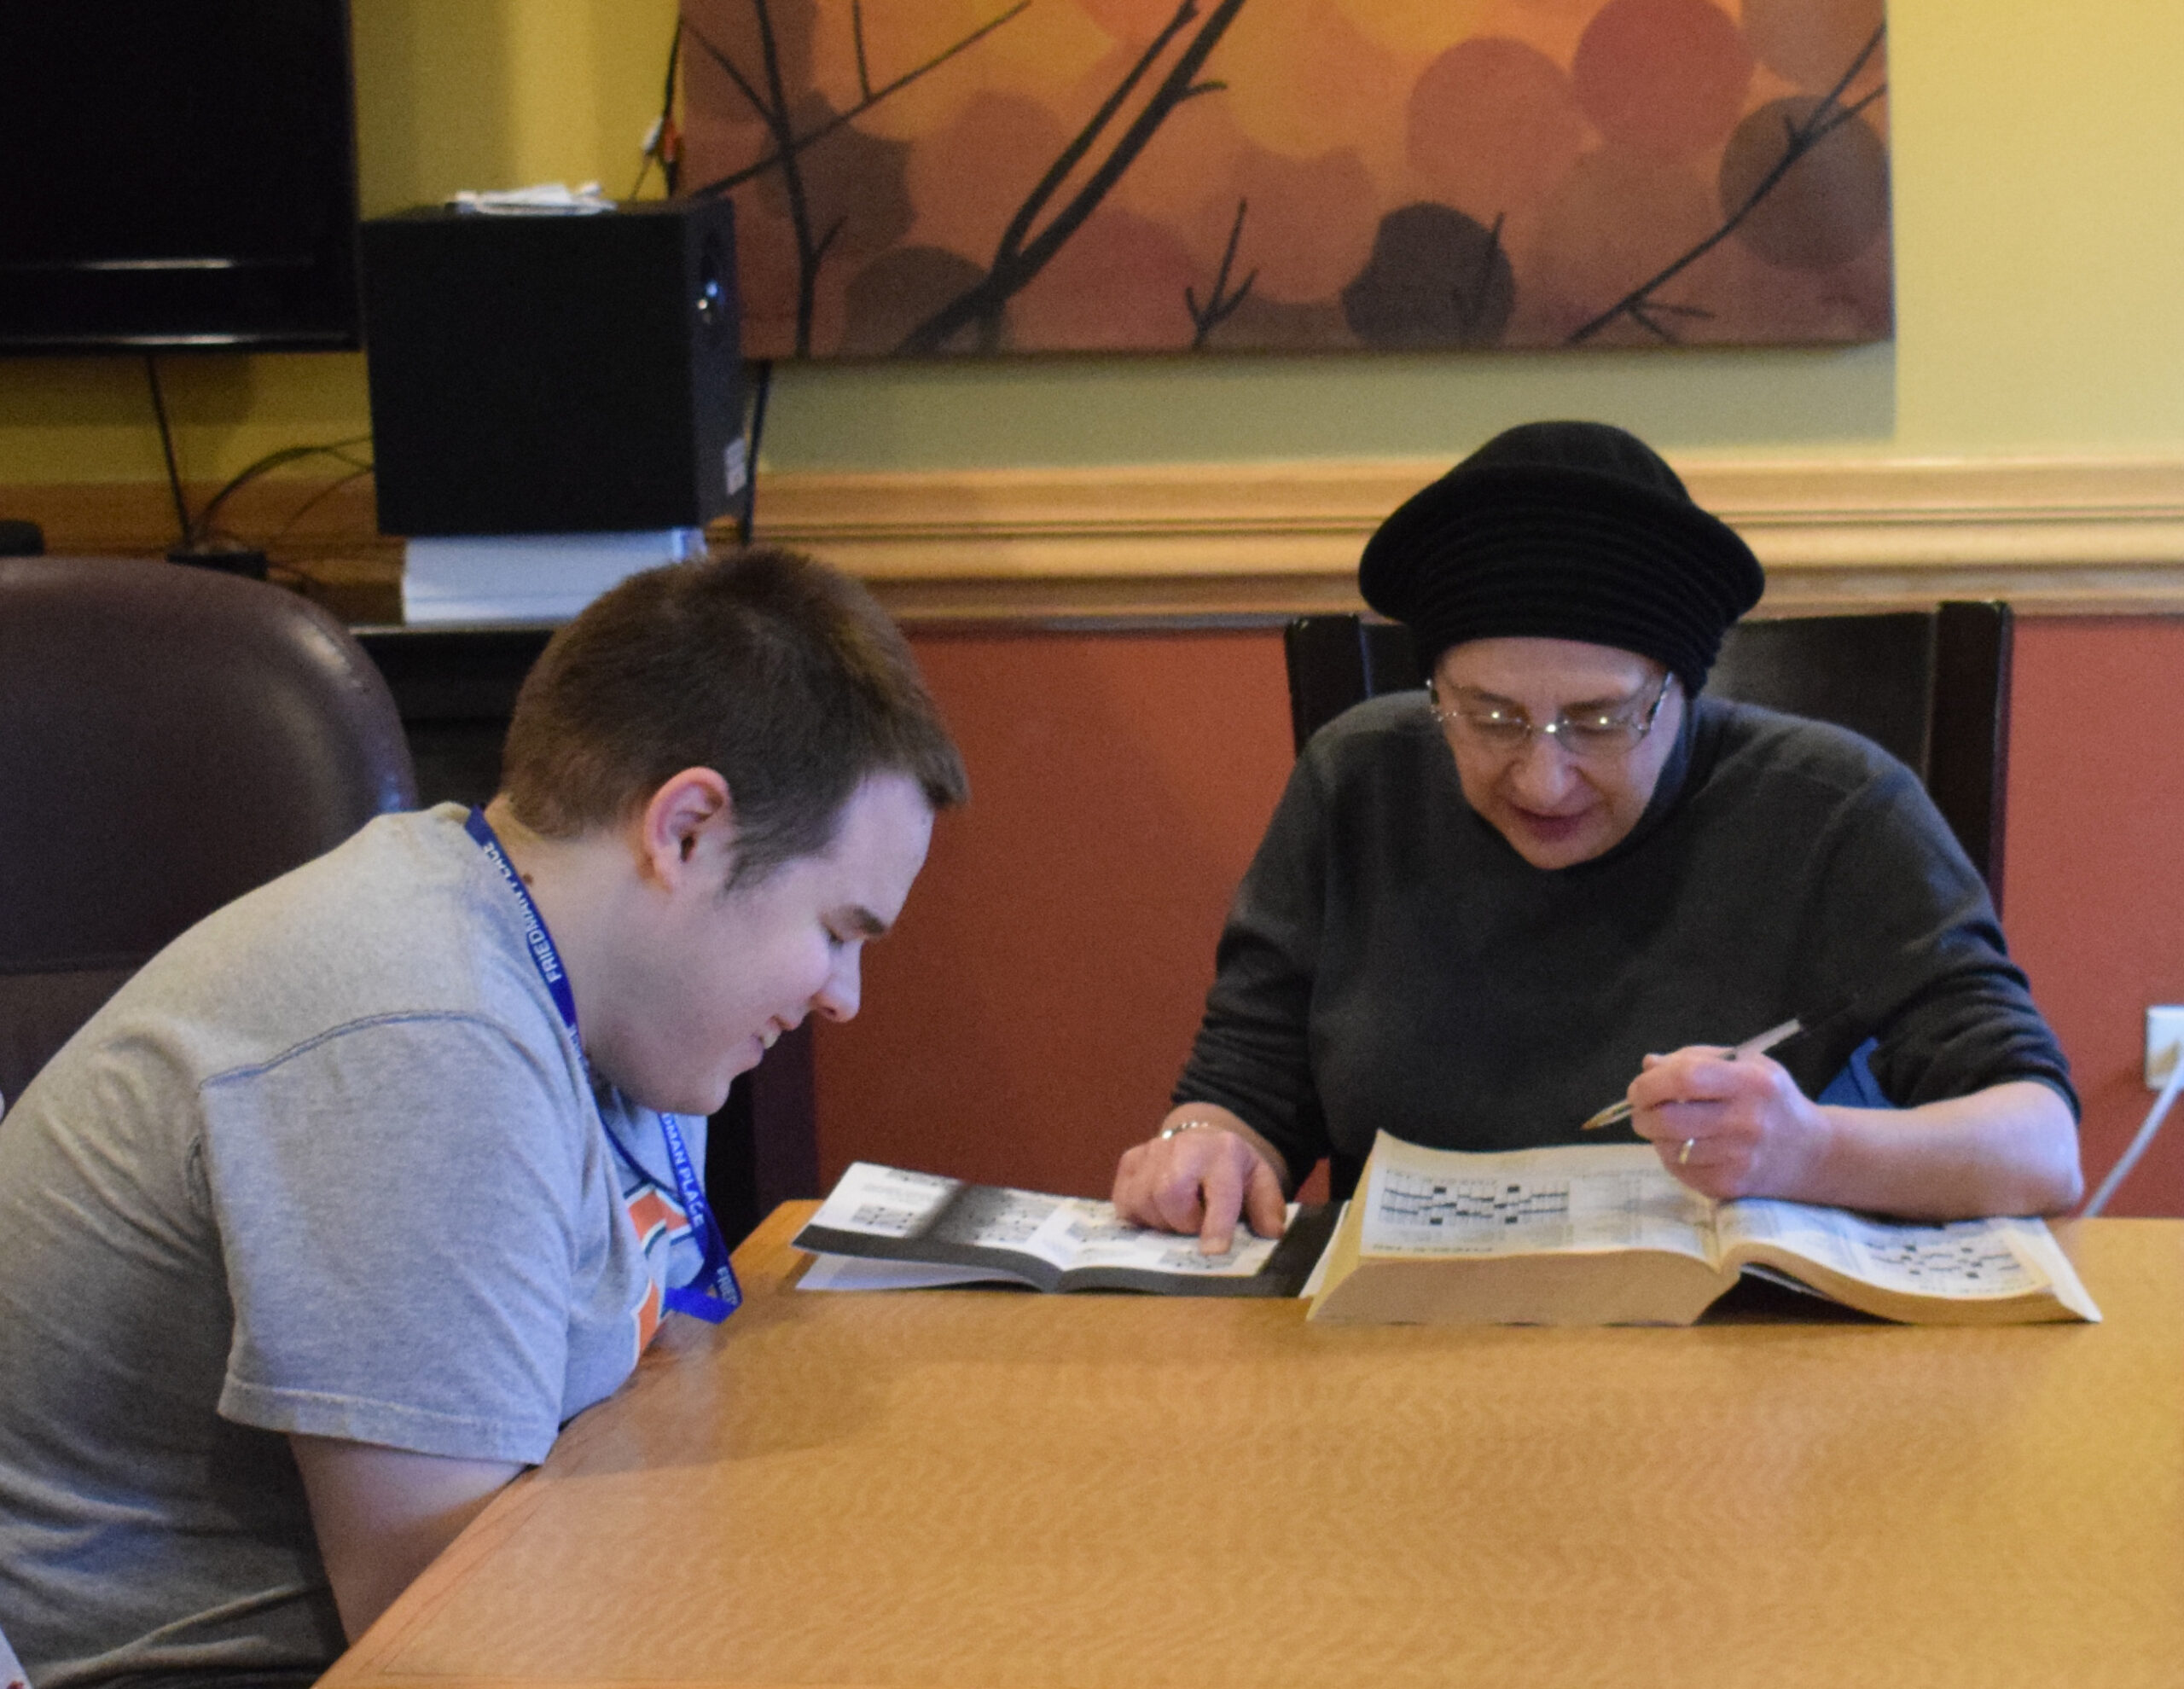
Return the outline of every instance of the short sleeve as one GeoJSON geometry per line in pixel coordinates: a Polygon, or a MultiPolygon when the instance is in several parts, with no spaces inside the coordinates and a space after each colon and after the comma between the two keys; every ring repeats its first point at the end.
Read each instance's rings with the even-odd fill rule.
{"type": "Polygon", "coordinates": [[[490,1022],[462,1015],[398,1016],[338,1029],[261,1068],[219,1075],[205,1084],[204,1176],[234,1305],[234,1330],[219,1413],[242,1424],[456,1457],[536,1463],[552,1444],[561,1415],[572,1288],[597,1135],[575,1133],[568,1081],[490,1022]]]}

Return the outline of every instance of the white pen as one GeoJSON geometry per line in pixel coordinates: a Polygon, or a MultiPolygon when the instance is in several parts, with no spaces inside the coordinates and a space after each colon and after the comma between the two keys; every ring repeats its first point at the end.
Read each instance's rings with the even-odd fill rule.
{"type": "MultiPolygon", "coordinates": [[[[1723,1059],[1731,1060],[1765,1053],[1804,1029],[1801,1019],[1793,1018],[1732,1048],[1723,1059]]],[[[1634,1111],[1627,1098],[1600,1110],[1583,1123],[1580,1130],[1594,1130],[1627,1120],[1634,1111]]]]}

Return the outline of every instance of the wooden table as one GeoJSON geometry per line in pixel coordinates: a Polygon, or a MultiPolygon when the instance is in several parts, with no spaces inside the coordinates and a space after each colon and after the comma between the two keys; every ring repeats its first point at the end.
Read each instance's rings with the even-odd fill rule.
{"type": "Polygon", "coordinates": [[[596,1682],[1037,1689],[1409,1685],[1941,1686],[2175,1686],[2184,1668],[2184,1222],[2100,1221],[2060,1228],[2107,1323],[1980,1331],[1814,1323],[1580,1331],[1312,1327],[1293,1303],[945,1292],[854,1297],[792,1290],[800,1204],[776,1213],[737,1255],[750,1302],[721,1329],[674,1320],[625,1390],[572,1425],[545,1466],[507,1491],[324,1680],[346,1689],[596,1682]]]}

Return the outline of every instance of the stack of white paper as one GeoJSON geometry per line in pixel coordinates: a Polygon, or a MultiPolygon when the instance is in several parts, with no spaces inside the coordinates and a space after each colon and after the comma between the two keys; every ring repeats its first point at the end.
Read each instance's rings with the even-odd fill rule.
{"type": "Polygon", "coordinates": [[[656,531],[546,535],[420,537],[407,542],[403,589],[404,621],[411,624],[491,622],[559,622],[572,618],[595,598],[634,573],[659,565],[704,555],[703,530],[679,528],[656,531]]]}

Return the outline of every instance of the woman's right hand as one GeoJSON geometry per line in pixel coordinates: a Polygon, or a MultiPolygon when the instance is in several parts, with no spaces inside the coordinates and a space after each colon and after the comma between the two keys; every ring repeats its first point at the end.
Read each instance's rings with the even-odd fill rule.
{"type": "Polygon", "coordinates": [[[1231,1111],[1199,1102],[1179,1106],[1165,1119],[1160,1135],[1125,1152],[1118,1164],[1112,1198],[1119,1218],[1128,1222],[1170,1232],[1198,1233],[1200,1252],[1211,1256],[1228,1251],[1240,1216],[1261,1237],[1279,1237],[1286,1224],[1285,1198],[1275,1152],[1231,1111]]]}

